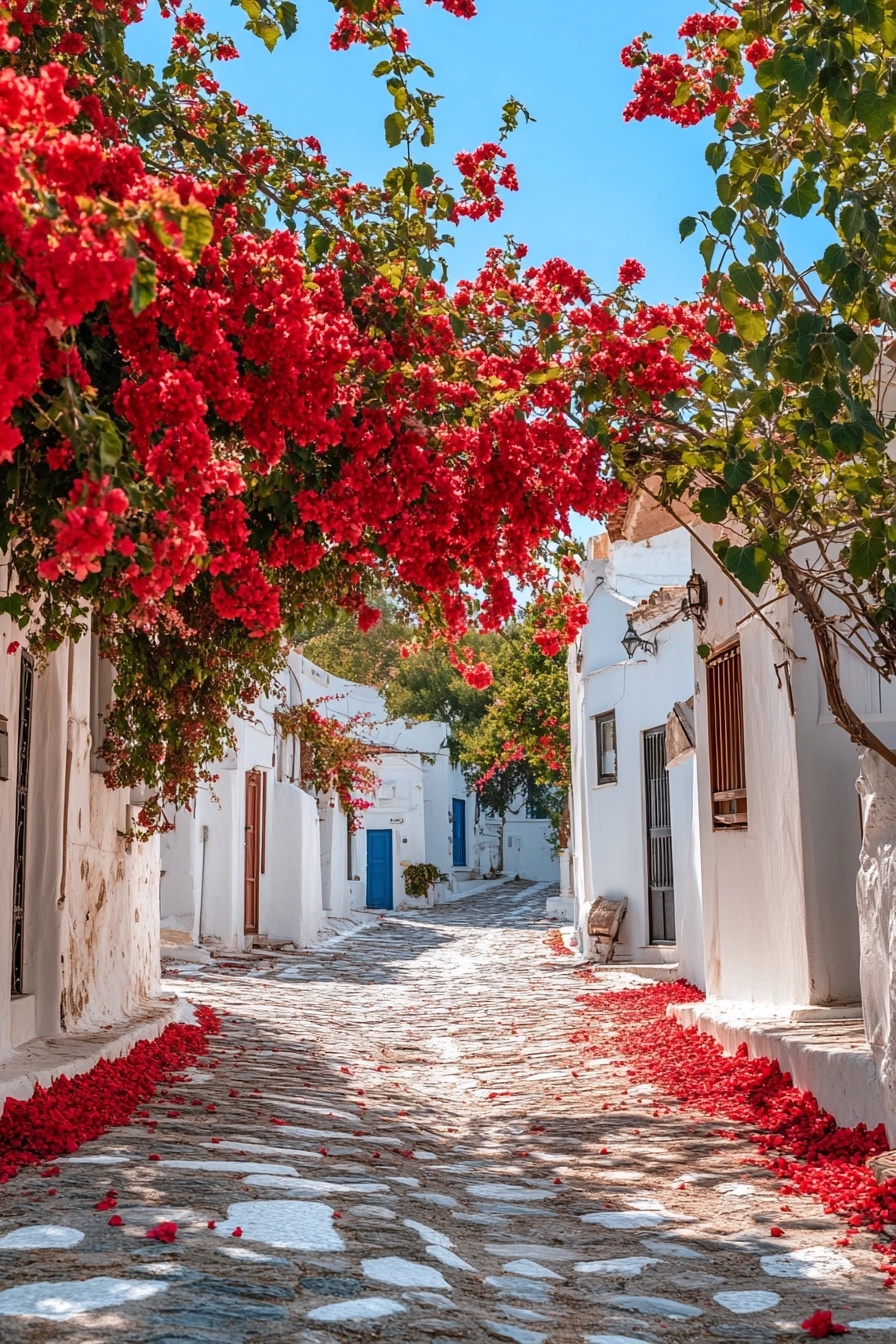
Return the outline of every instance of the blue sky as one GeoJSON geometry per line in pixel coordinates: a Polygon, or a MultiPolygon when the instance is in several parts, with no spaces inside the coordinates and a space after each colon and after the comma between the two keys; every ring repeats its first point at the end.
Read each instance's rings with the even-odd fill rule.
{"type": "MultiPolygon", "coordinates": [[[[678,219],[716,201],[711,176],[703,158],[709,127],[685,131],[662,122],[623,123],[622,115],[633,77],[619,62],[619,49],[644,29],[654,33],[657,49],[672,49],[677,28],[690,9],[678,0],[559,0],[478,0],[479,17],[466,23],[418,0],[406,0],[406,20],[414,51],[436,69],[436,89],[443,94],[431,161],[454,176],[451,161],[457,149],[471,149],[495,135],[503,102],[510,94],[524,102],[537,120],[514,135],[508,153],[518,168],[521,186],[498,225],[468,223],[462,230],[451,270],[455,279],[476,269],[486,248],[508,232],[529,245],[533,261],[559,255],[586,270],[600,285],[613,285],[620,261],[634,255],[648,267],[644,296],[655,300],[692,295],[703,271],[694,239],[678,244],[678,219]]],[[[333,162],[364,181],[379,180],[392,161],[383,139],[382,121],[389,108],[384,88],[368,74],[375,60],[364,50],[333,54],[327,44],[335,13],[326,0],[299,0],[300,31],[271,54],[242,27],[242,13],[224,0],[197,0],[211,28],[235,37],[242,59],[218,70],[232,93],[289,133],[317,135],[333,162]]],[[[152,11],[132,32],[129,47],[139,58],[163,62],[172,28],[152,11]]]]}

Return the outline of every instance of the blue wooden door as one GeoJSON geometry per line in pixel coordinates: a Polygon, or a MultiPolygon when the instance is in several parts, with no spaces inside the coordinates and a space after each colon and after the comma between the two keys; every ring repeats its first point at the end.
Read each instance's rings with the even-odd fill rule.
{"type": "Polygon", "coordinates": [[[453,845],[453,857],[452,862],[455,867],[465,867],[467,862],[466,847],[466,800],[454,798],[452,805],[453,845]]]}
{"type": "Polygon", "coordinates": [[[367,864],[366,903],[368,907],[389,910],[393,909],[393,851],[391,830],[367,830],[367,864]]]}

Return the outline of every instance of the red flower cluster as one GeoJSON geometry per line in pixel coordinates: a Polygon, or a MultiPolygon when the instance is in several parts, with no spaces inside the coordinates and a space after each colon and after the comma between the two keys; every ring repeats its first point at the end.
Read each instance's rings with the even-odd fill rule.
{"type": "Polygon", "coordinates": [[[164,1221],[146,1231],[146,1237],[167,1244],[173,1243],[176,1239],[177,1229],[177,1223],[170,1221],[164,1221]]]}
{"type": "Polygon", "coordinates": [[[641,68],[632,99],[623,112],[625,120],[643,120],[650,116],[658,116],[683,126],[693,125],[725,106],[734,106],[738,101],[738,80],[725,72],[730,55],[716,40],[722,30],[735,30],[739,25],[734,17],[715,14],[694,14],[679,28],[679,37],[685,40],[687,61],[677,54],[664,55],[650,52],[641,37],[636,39],[621,52],[622,63],[628,68],[641,68]]]}
{"type": "Polygon", "coordinates": [[[493,222],[503,214],[504,204],[497,192],[499,187],[514,192],[520,190],[515,167],[509,163],[502,165],[499,160],[506,159],[506,154],[496,143],[487,142],[472,152],[463,152],[456,155],[454,162],[462,175],[464,194],[455,207],[451,217],[455,224],[461,218],[479,219],[485,217],[493,222]]]}
{"type": "Polygon", "coordinates": [[[459,655],[453,647],[449,652],[449,658],[453,665],[469,685],[476,689],[483,690],[491,686],[494,679],[492,670],[487,664],[481,661],[474,662],[475,655],[473,649],[469,646],[465,646],[459,655]]]}
{"type": "Polygon", "coordinates": [[[640,283],[646,276],[646,270],[640,262],[634,259],[627,259],[620,268],[619,273],[619,281],[621,285],[628,288],[640,283]]]}
{"type": "Polygon", "coordinates": [[[811,1339],[820,1339],[850,1333],[847,1327],[833,1322],[832,1313],[828,1310],[818,1310],[801,1323],[801,1329],[808,1332],[811,1339]]]}
{"type": "Polygon", "coordinates": [[[39,1086],[27,1101],[7,1098],[0,1121],[0,1184],[10,1180],[22,1166],[36,1165],[60,1154],[74,1152],[81,1144],[96,1138],[115,1126],[128,1124],[136,1108],[153,1094],[155,1088],[208,1052],[207,1037],[220,1031],[220,1021],[210,1008],[197,1008],[198,1025],[170,1024],[157,1039],[140,1041],[128,1055],[116,1060],[101,1060],[91,1071],[70,1079],[62,1075],[47,1090],[39,1086]]]}

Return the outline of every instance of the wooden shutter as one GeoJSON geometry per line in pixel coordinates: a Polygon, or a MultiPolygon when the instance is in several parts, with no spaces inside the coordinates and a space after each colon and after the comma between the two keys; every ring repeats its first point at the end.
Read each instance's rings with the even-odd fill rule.
{"type": "Polygon", "coordinates": [[[745,763],[742,675],[740,645],[735,643],[707,661],[707,698],[709,733],[710,775],[714,829],[747,828],[747,795],[745,763]]]}

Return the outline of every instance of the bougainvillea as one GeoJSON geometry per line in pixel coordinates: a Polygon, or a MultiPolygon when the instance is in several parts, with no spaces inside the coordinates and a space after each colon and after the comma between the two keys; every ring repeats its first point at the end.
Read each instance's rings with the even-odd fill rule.
{"type": "MultiPolygon", "coordinates": [[[[150,1097],[158,1086],[194,1063],[208,1052],[208,1036],[220,1031],[219,1019],[210,1008],[196,1008],[197,1024],[170,1024],[156,1039],[142,1040],[125,1056],[116,1060],[102,1059],[89,1071],[70,1079],[62,1075],[46,1089],[38,1085],[28,1100],[7,1099],[0,1120],[0,1184],[9,1180],[24,1166],[38,1165],[48,1159],[74,1152],[81,1144],[98,1137],[113,1127],[128,1124],[138,1106],[150,1097]]],[[[111,1225],[120,1225],[120,1218],[112,1217],[111,1225]]]]}
{"type": "Polygon", "coordinates": [[[280,733],[285,736],[295,736],[300,746],[300,782],[305,789],[322,797],[335,792],[353,830],[360,827],[358,813],[372,806],[372,796],[380,783],[374,767],[379,761],[378,749],[368,740],[373,718],[365,712],[338,718],[338,703],[331,713],[321,712],[321,707],[338,701],[338,697],[322,697],[293,707],[277,709],[274,716],[280,733]]]}
{"type": "MultiPolygon", "coordinates": [[[[501,213],[502,194],[518,186],[503,143],[526,111],[513,100],[504,105],[499,138],[457,158],[460,186],[454,192],[420,156],[433,143],[435,94],[417,87],[427,68],[412,54],[396,3],[338,3],[337,46],[360,42],[383,55],[375,71],[393,100],[384,133],[403,156],[380,187],[369,188],[330,168],[314,137],[291,141],[222,90],[219,67],[237,58],[236,46],[191,10],[175,14],[171,58],[162,77],[124,55],[125,30],[142,12],[138,3],[95,17],[99,0],[16,2],[0,12],[0,169],[2,176],[0,311],[6,356],[0,367],[0,547],[10,553],[16,584],[0,608],[28,628],[30,647],[42,654],[92,624],[118,673],[103,752],[111,786],[144,783],[156,792],[140,824],[159,823],[165,801],[185,802],[228,741],[228,722],[274,674],[289,643],[301,639],[321,610],[342,607],[363,623],[376,618],[368,596],[385,585],[420,612],[424,625],[457,640],[472,619],[497,629],[514,609],[511,578],[537,586],[553,538],[568,528],[571,510],[601,516],[622,497],[605,473],[605,446],[588,420],[580,390],[597,372],[587,353],[594,333],[613,323],[583,274],[560,260],[525,268],[525,248],[491,251],[481,275],[449,291],[442,253],[460,219],[501,213]]],[[[296,26],[293,5],[266,2],[245,7],[249,28],[269,45],[296,26]]],[[[657,341],[650,357],[665,386],[684,376],[657,341]]],[[[445,10],[468,19],[476,7],[454,0],[445,10]]]]}

